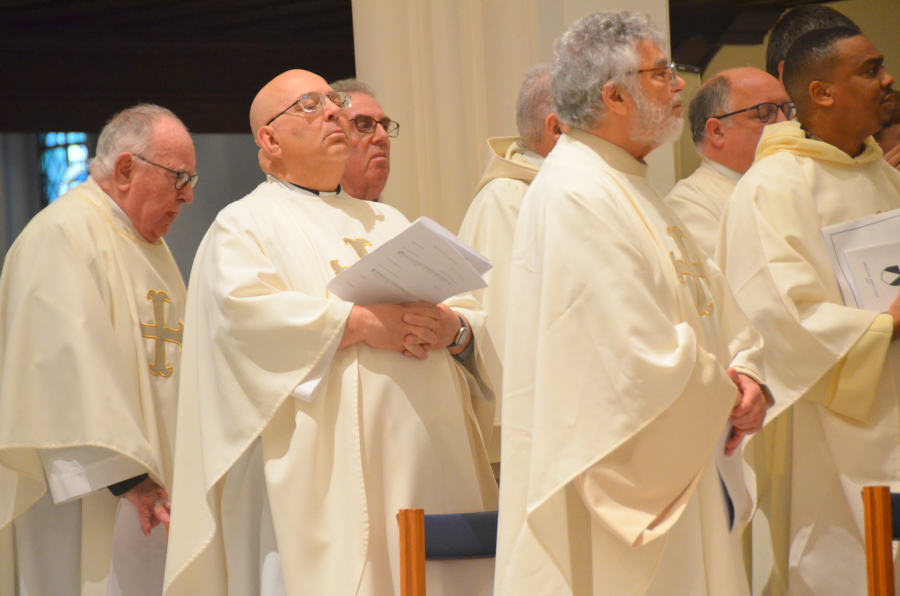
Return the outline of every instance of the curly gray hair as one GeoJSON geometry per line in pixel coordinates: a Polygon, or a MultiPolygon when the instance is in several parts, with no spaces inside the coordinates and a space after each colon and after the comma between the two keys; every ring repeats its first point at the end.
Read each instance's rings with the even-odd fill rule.
{"type": "Polygon", "coordinates": [[[554,47],[556,57],[552,72],[552,84],[555,111],[561,122],[571,126],[587,129],[594,128],[604,120],[606,109],[601,99],[603,88],[609,83],[620,85],[634,95],[638,87],[627,75],[637,70],[640,60],[636,44],[645,39],[650,40],[662,49],[666,46],[663,36],[647,15],[625,11],[607,11],[586,15],[571,25],[557,40],[554,47]]]}

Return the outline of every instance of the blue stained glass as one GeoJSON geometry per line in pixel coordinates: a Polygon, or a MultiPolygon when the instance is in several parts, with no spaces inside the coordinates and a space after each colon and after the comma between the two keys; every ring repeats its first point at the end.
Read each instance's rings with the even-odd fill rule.
{"type": "Polygon", "coordinates": [[[48,203],[53,202],[57,197],[86,180],[89,174],[88,169],[89,155],[87,147],[84,143],[87,138],[85,133],[77,133],[53,132],[40,135],[42,146],[41,160],[45,197],[48,203]]]}

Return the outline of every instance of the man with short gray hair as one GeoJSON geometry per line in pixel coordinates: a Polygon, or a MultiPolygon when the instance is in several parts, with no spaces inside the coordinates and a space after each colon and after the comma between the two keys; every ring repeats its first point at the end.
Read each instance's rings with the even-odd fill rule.
{"type": "Polygon", "coordinates": [[[678,182],[665,200],[688,228],[703,251],[713,257],[719,225],[726,202],[736,183],[752,164],[757,143],[764,127],[768,124],[789,120],[793,115],[793,106],[779,81],[761,70],[751,67],[743,67],[724,71],[707,80],[696,92],[690,103],[689,118],[693,143],[702,160],[701,166],[690,176],[678,182]]]}
{"type": "Polygon", "coordinates": [[[351,126],[352,151],[340,183],[343,190],[352,197],[364,200],[378,201],[387,183],[390,172],[390,159],[391,139],[399,135],[399,124],[386,116],[371,87],[359,79],[350,78],[332,82],[333,91],[349,93],[352,103],[345,111],[351,126]]]}
{"type": "Polygon", "coordinates": [[[168,109],[144,103],[115,115],[101,132],[89,179],[52,203],[29,223],[7,254],[0,282],[0,528],[11,523],[15,531],[15,571],[10,560],[0,561],[0,575],[15,578],[15,592],[32,596],[56,596],[89,593],[140,595],[161,594],[167,535],[160,523],[168,523],[176,404],[186,289],[174,259],[163,239],[184,206],[193,200],[192,187],[197,181],[194,147],[185,125],[168,109]]]}
{"type": "MultiPolygon", "coordinates": [[[[539,64],[528,70],[517,98],[516,120],[519,137],[496,137],[487,140],[490,161],[483,176],[475,190],[476,194],[461,225],[458,237],[489,257],[494,267],[484,276],[489,286],[473,293],[488,313],[487,325],[499,357],[502,362],[510,261],[517,218],[525,193],[543,161],[567,126],[561,124],[553,111],[549,64],[539,64]]],[[[489,449],[492,465],[499,465],[500,445],[499,425],[501,411],[499,402],[495,407],[495,427],[489,449]]],[[[500,395],[501,387],[495,387],[496,394],[500,395]]]]}
{"type": "Polygon", "coordinates": [[[562,135],[527,191],[518,220],[512,254],[509,294],[504,366],[502,479],[495,596],[605,594],[718,596],[750,594],[742,559],[740,534],[753,510],[739,452],[742,437],[761,428],[767,405],[755,356],[762,344],[735,303],[721,274],[646,180],[646,154],[679,136],[683,84],[663,50],[664,38],[646,16],[625,11],[590,14],[572,24],[556,42],[552,78],[555,112],[571,131],[562,135]]]}

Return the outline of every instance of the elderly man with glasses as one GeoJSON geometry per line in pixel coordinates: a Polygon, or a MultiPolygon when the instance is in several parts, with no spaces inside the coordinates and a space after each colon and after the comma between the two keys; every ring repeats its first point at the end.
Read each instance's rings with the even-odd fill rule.
{"type": "Polygon", "coordinates": [[[160,523],[168,522],[175,420],[186,290],[174,259],[163,239],[185,205],[190,204],[197,179],[194,147],[186,128],[171,111],[152,105],[139,105],[115,115],[100,133],[89,179],[53,202],[30,222],[7,253],[0,289],[0,532],[11,522],[15,537],[14,553],[0,556],[0,592],[14,584],[9,593],[48,596],[100,593],[114,595],[159,595],[162,588],[167,533],[160,523]]]}
{"type": "Polygon", "coordinates": [[[399,134],[399,124],[386,116],[374,93],[370,87],[358,79],[352,78],[337,81],[330,84],[335,91],[349,94],[352,103],[344,111],[351,125],[350,132],[353,148],[340,184],[344,192],[355,198],[372,201],[378,201],[388,180],[390,165],[391,138],[396,138],[399,134]]]}
{"type": "MultiPolygon", "coordinates": [[[[405,228],[408,220],[388,205],[348,197],[339,184],[352,149],[350,124],[345,110],[352,107],[352,96],[332,89],[319,75],[297,70],[281,74],[263,88],[252,103],[250,121],[268,178],[255,191],[221,211],[204,239],[195,260],[187,305],[182,394],[186,396],[179,406],[174,490],[177,497],[171,528],[166,595],[206,594],[381,595],[399,594],[397,511],[412,506],[437,513],[495,510],[498,490],[484,449],[493,418],[487,380],[481,378],[484,316],[476,300],[463,296],[438,305],[423,303],[353,305],[328,293],[327,282],[405,228]]],[[[429,567],[428,594],[491,595],[493,560],[429,567]]]]}
{"type": "Polygon", "coordinates": [[[707,80],[696,92],[689,105],[689,120],[692,139],[702,160],[701,166],[689,177],[679,181],[665,200],[688,228],[703,251],[713,257],[720,220],[728,198],[738,180],[752,165],[757,143],[766,125],[792,119],[793,106],[779,81],[761,70],[749,66],[724,71],[707,80]]]}

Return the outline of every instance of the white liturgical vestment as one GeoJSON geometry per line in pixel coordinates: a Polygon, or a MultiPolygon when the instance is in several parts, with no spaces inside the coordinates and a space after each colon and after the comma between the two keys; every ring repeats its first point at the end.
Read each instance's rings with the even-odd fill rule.
{"type": "Polygon", "coordinates": [[[164,242],[148,243],[91,177],[87,182],[66,193],[32,220],[9,250],[0,279],[0,529],[14,527],[14,560],[0,560],[0,586],[9,586],[7,579],[14,573],[18,593],[36,596],[135,594],[160,593],[166,532],[160,525],[149,540],[141,536],[134,506],[110,495],[105,486],[145,473],[165,488],[170,484],[182,328],[186,290],[175,261],[164,242]],[[140,537],[130,546],[123,547],[121,527],[140,537]],[[122,518],[134,513],[131,525],[122,518]],[[156,560],[156,578],[149,569],[156,560]]]}
{"type": "MultiPolygon", "coordinates": [[[[516,137],[501,137],[487,140],[491,158],[485,172],[476,189],[476,194],[460,227],[459,238],[489,258],[494,267],[483,276],[489,287],[472,292],[482,305],[487,315],[487,326],[501,362],[508,294],[509,272],[513,239],[519,210],[525,194],[538,169],[532,162],[534,158],[541,160],[540,156],[522,147],[516,137]],[[526,156],[526,150],[534,156],[531,161],[526,156]]],[[[495,409],[495,426],[489,450],[492,463],[499,463],[501,405],[498,399],[495,409]]],[[[498,365],[490,377],[500,379],[503,371],[498,365]]],[[[494,393],[501,396],[502,387],[499,382],[494,393]]]]}
{"type": "Polygon", "coordinates": [[[512,257],[509,306],[518,323],[506,325],[501,499],[496,584],[497,596],[539,595],[694,596],[747,595],[748,585],[741,558],[741,533],[752,513],[752,471],[746,481],[740,451],[726,458],[723,447],[737,390],[725,371],[730,366],[760,381],[755,355],[762,343],[736,305],[721,274],[646,180],[646,165],[611,143],[575,128],[559,140],[530,187],[520,213],[512,257]]]}
{"type": "MultiPolygon", "coordinates": [[[[493,416],[488,385],[473,377],[444,350],[433,350],[425,361],[361,343],[337,351],[352,305],[330,294],[325,286],[333,277],[405,228],[409,222],[389,205],[354,199],[342,193],[311,193],[271,177],[250,194],[221,211],[202,242],[193,267],[188,301],[175,474],[165,594],[172,596],[258,594],[266,582],[269,558],[259,525],[260,507],[270,509],[286,595],[399,595],[398,509],[414,507],[433,513],[485,511],[497,508],[497,489],[484,448],[493,416]],[[249,501],[268,505],[244,507],[249,501]]],[[[493,561],[428,563],[428,594],[491,595],[493,561]]],[[[481,351],[491,344],[484,331],[484,315],[475,299],[459,298],[447,302],[472,324],[475,344],[474,369],[483,369],[481,351]]]]}
{"type": "Polygon", "coordinates": [[[854,158],[827,143],[807,137],[797,121],[766,126],[757,149],[756,162],[736,186],[725,212],[716,256],[741,306],[764,338],[765,375],[777,402],[769,414],[777,414],[792,405],[792,472],[788,593],[792,596],[866,595],[867,591],[861,488],[866,485],[889,485],[894,492],[900,489],[900,411],[897,376],[900,371],[900,351],[891,341],[892,317],[845,306],[819,230],[823,227],[862,218],[900,207],[900,175],[883,161],[880,147],[870,138],[861,154],[854,158]]]}
{"type": "Polygon", "coordinates": [[[666,203],[685,224],[699,246],[708,256],[713,257],[721,219],[726,203],[741,174],[719,163],[703,158],[700,166],[688,177],[679,181],[665,199],[666,203]]]}

